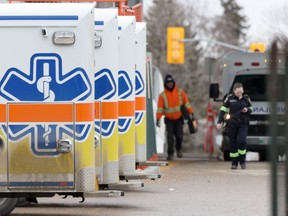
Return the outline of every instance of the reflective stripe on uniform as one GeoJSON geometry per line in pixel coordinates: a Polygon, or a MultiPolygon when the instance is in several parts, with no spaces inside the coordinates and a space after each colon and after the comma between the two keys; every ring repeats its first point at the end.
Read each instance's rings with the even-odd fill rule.
{"type": "Polygon", "coordinates": [[[234,153],[230,152],[230,156],[231,158],[235,158],[239,156],[239,153],[238,152],[234,153]]]}
{"type": "Polygon", "coordinates": [[[164,103],[164,107],[165,109],[168,108],[168,102],[165,92],[163,92],[161,93],[164,103]]]}
{"type": "Polygon", "coordinates": [[[163,113],[172,113],[180,111],[180,106],[176,106],[178,107],[169,108],[164,110],[163,113]]]}
{"type": "Polygon", "coordinates": [[[239,156],[240,155],[245,155],[246,154],[246,150],[247,149],[243,150],[238,149],[239,156]]]}
{"type": "Polygon", "coordinates": [[[178,93],[180,105],[183,103],[182,96],[181,97],[182,89],[180,88],[178,88],[178,93]]]}
{"type": "Polygon", "coordinates": [[[157,112],[163,113],[161,112],[163,112],[163,108],[157,108],[157,112]]]}
{"type": "Polygon", "coordinates": [[[253,107],[251,106],[247,109],[251,109],[249,110],[253,111],[253,107]]]}
{"type": "Polygon", "coordinates": [[[185,106],[188,110],[189,107],[191,107],[190,103],[189,102],[185,104],[185,106]]]}
{"type": "Polygon", "coordinates": [[[173,107],[169,107],[167,98],[165,92],[163,92],[161,93],[164,103],[164,109],[161,109],[161,111],[158,107],[158,110],[156,110],[165,114],[169,114],[170,112],[170,114],[175,112],[179,112],[181,110],[180,107],[181,103],[182,105],[182,95],[181,97],[182,89],[180,88],[178,88],[178,94],[179,98],[180,106],[179,104],[179,106],[173,107]]]}
{"type": "Polygon", "coordinates": [[[221,106],[220,110],[224,112],[228,112],[228,108],[224,106],[221,106]]]}

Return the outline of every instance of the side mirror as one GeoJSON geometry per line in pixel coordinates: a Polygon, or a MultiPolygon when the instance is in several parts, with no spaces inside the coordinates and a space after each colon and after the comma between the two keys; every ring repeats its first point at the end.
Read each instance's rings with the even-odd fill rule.
{"type": "Polygon", "coordinates": [[[212,83],[211,85],[210,83],[209,92],[209,97],[214,99],[214,100],[218,98],[219,96],[219,84],[217,83],[212,83]]]}

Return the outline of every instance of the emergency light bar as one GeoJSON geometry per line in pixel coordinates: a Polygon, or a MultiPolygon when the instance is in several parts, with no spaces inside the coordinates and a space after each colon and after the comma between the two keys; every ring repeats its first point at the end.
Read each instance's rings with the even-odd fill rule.
{"type": "MultiPolygon", "coordinates": [[[[251,66],[257,67],[261,65],[260,64],[259,62],[251,62],[251,66]]],[[[235,62],[234,65],[235,66],[239,67],[244,65],[243,64],[242,62],[235,62]]],[[[226,66],[225,65],[225,67],[226,67],[226,66]]]]}
{"type": "Polygon", "coordinates": [[[260,66],[260,63],[258,62],[253,62],[252,61],[251,66],[260,66]]]}
{"type": "Polygon", "coordinates": [[[234,65],[237,66],[242,66],[243,65],[242,62],[235,62],[234,65]]]}
{"type": "MultiPolygon", "coordinates": [[[[262,66],[266,65],[267,67],[267,65],[270,61],[266,59],[265,58],[263,62],[261,61],[262,62],[257,61],[249,63],[252,65],[249,65],[253,67],[257,67],[261,66],[261,62],[265,64],[262,66]]],[[[243,63],[243,62],[234,62],[234,66],[237,67],[241,67],[245,65],[248,65],[243,63]]],[[[282,64],[282,60],[280,59],[278,59],[277,62],[279,65],[282,64]]],[[[223,66],[226,67],[228,66],[226,62],[223,66]]]]}

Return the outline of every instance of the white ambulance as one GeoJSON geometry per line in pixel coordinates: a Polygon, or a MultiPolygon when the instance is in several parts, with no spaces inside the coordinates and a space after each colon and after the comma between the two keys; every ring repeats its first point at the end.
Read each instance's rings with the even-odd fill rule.
{"type": "MultiPolygon", "coordinates": [[[[269,53],[251,52],[237,52],[233,51],[225,54],[222,59],[223,79],[223,95],[230,93],[232,93],[232,87],[234,83],[239,82],[243,84],[244,88],[244,94],[248,94],[252,102],[253,110],[250,116],[250,120],[248,129],[247,144],[247,151],[259,152],[260,160],[266,160],[268,148],[271,143],[271,138],[269,134],[269,122],[271,111],[271,104],[269,103],[267,87],[269,83],[270,63],[271,65],[269,53]]],[[[282,120],[285,113],[284,94],[279,94],[277,97],[277,114],[279,115],[278,122],[278,133],[277,142],[280,146],[280,154],[284,153],[283,147],[285,143],[285,122],[282,120]]],[[[284,80],[283,75],[285,71],[284,59],[284,55],[277,55],[278,84],[280,86],[284,86],[284,80]]],[[[224,154],[224,159],[229,161],[230,145],[227,135],[226,130],[224,130],[221,148],[224,154]]],[[[216,99],[219,95],[219,89],[218,84],[212,84],[210,87],[210,97],[216,99]]]]}
{"type": "MultiPolygon", "coordinates": [[[[51,197],[58,194],[84,198],[96,196],[97,184],[95,174],[94,110],[94,86],[93,82],[95,72],[94,61],[95,48],[94,33],[94,4],[40,3],[18,4],[0,4],[0,57],[1,61],[0,68],[0,189],[0,215],[7,215],[13,210],[19,197],[51,197]]],[[[110,196],[118,196],[116,191],[110,196]]]]}

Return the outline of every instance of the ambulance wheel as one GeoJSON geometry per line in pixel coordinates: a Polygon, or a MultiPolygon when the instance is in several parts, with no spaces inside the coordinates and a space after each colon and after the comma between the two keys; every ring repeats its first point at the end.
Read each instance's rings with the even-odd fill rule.
{"type": "Polygon", "coordinates": [[[268,155],[266,151],[260,151],[259,154],[259,161],[267,161],[268,159],[268,155]]]}
{"type": "Polygon", "coordinates": [[[14,209],[15,208],[18,201],[18,198],[0,198],[0,215],[3,216],[9,215],[14,209]]]}
{"type": "Polygon", "coordinates": [[[230,161],[231,160],[230,157],[230,151],[224,151],[223,153],[224,161],[230,161]]]}
{"type": "Polygon", "coordinates": [[[33,197],[26,197],[28,198],[24,197],[21,197],[20,199],[19,197],[16,207],[21,207],[29,205],[31,205],[31,203],[36,203],[36,204],[38,203],[37,198],[33,197]]]}

